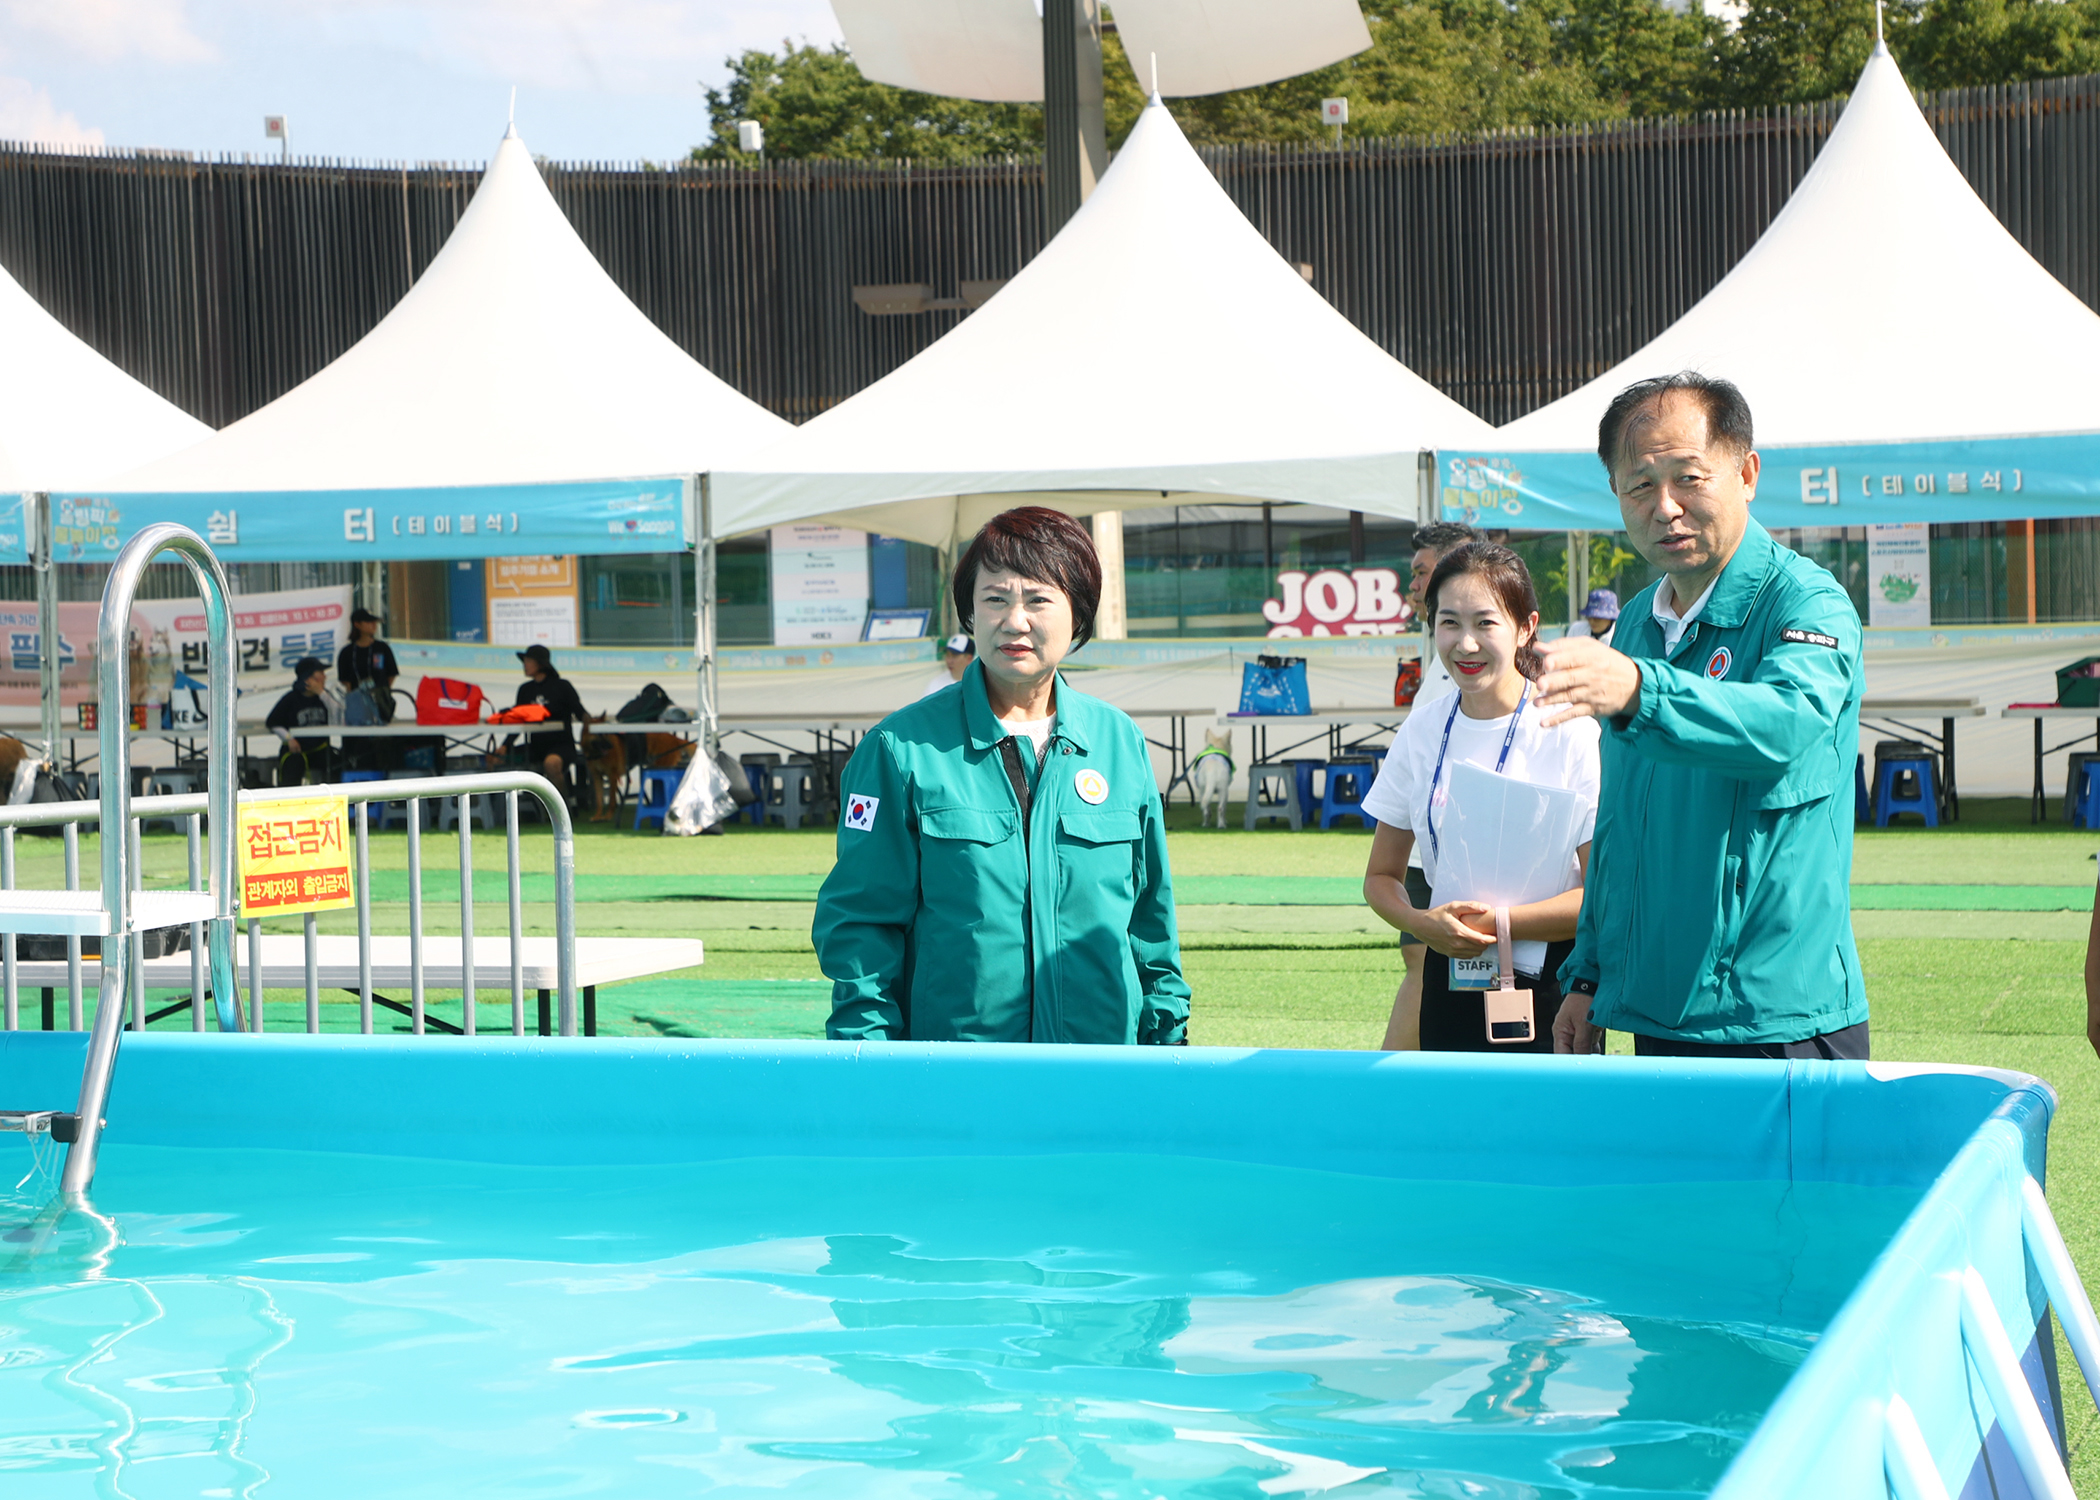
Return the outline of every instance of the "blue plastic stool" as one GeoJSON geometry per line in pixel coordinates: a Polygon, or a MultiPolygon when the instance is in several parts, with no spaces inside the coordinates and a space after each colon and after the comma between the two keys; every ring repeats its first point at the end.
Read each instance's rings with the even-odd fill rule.
{"type": "Polygon", "coordinates": [[[645,820],[652,820],[661,829],[678,785],[685,773],[679,770],[645,769],[642,774],[640,794],[637,800],[633,830],[639,830],[645,820]]]}
{"type": "Polygon", "coordinates": [[[1295,769],[1295,791],[1302,820],[1310,821],[1317,817],[1320,809],[1320,799],[1316,794],[1315,775],[1327,769],[1327,762],[1320,759],[1300,759],[1289,760],[1285,763],[1295,769]]]}
{"type": "Polygon", "coordinates": [[[1338,818],[1355,816],[1366,830],[1375,831],[1376,821],[1363,809],[1362,802],[1376,776],[1378,761],[1368,758],[1350,758],[1327,762],[1324,787],[1319,810],[1319,827],[1323,830],[1330,829],[1338,818]]]}
{"type": "Polygon", "coordinates": [[[2084,768],[2083,782],[2073,812],[2074,825],[2090,829],[2100,826],[2100,773],[2100,764],[2089,762],[2084,768]]]}
{"type": "MultiPolygon", "coordinates": [[[[387,830],[391,813],[391,804],[384,802],[367,804],[372,809],[368,816],[369,826],[375,826],[381,831],[387,830]]],[[[342,773],[342,783],[351,783],[385,781],[385,772],[373,770],[350,770],[342,773]]]]}
{"type": "Polygon", "coordinates": [[[1875,827],[1886,827],[1893,816],[1908,812],[1920,813],[1927,828],[1939,827],[1936,779],[1933,761],[1929,756],[1891,756],[1877,759],[1875,798],[1875,827]],[[1900,778],[1907,772],[1915,778],[1916,793],[1907,797],[1899,793],[1900,778]]]}
{"type": "Polygon", "coordinates": [[[1873,815],[1873,805],[1869,792],[1864,768],[1865,758],[1863,752],[1855,757],[1855,823],[1864,823],[1870,821],[1873,815]]]}

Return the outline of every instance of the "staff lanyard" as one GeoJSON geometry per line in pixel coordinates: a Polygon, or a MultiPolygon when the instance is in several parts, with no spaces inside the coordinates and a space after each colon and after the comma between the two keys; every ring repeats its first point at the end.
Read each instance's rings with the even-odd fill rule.
{"type": "MultiPolygon", "coordinates": [[[[1452,730],[1462,702],[1462,695],[1454,695],[1454,701],[1444,729],[1430,787],[1425,816],[1425,827],[1432,850],[1432,857],[1440,860],[1440,841],[1435,822],[1435,800],[1452,730]]],[[[1510,724],[1494,768],[1495,774],[1500,774],[1506,764],[1528,695],[1528,679],[1520,693],[1519,703],[1510,717],[1510,724]]]]}

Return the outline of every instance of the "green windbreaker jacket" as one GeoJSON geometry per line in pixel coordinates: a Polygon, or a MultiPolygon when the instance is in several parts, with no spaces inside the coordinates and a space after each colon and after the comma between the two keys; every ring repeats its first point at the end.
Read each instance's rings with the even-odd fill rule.
{"type": "MultiPolygon", "coordinates": [[[[890,716],[861,742],[842,775],[836,864],[820,892],[812,935],[823,972],[835,984],[828,1033],[833,1039],[1177,1043],[1184,1040],[1190,993],[1181,971],[1160,801],[1145,740],[1128,716],[1058,679],[1055,730],[1036,776],[1026,817],[999,745],[1010,737],[989,707],[981,664],[973,663],[960,682],[890,716]]],[[[1024,738],[1017,745],[1024,768],[1035,752],[1024,738]]]]}
{"type": "Polygon", "coordinates": [[[1625,606],[1613,645],[1641,666],[1637,709],[1604,725],[1600,803],[1576,945],[1560,977],[1596,983],[1591,1022],[1607,1028],[1713,1044],[1793,1042],[1865,1021],[1868,1008],[1848,911],[1854,816],[1853,782],[1863,678],[1861,625],[1848,596],[1825,569],[1778,545],[1754,519],[1702,611],[1667,657],[1650,587],[1625,606]]]}

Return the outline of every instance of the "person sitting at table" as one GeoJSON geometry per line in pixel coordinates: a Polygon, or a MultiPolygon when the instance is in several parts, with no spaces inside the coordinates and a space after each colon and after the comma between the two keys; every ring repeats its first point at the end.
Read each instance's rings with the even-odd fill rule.
{"type": "Polygon", "coordinates": [[[328,665],[317,657],[303,657],[294,665],[294,684],[272,708],[264,723],[278,737],[284,747],[278,763],[278,785],[296,786],[329,779],[333,769],[333,754],[328,734],[295,736],[293,730],[328,726],[332,720],[331,705],[327,695],[328,665]]]}
{"type": "Polygon", "coordinates": [[[1545,725],[1530,688],[1539,668],[1537,599],[1529,572],[1514,551],[1478,541],[1455,548],[1439,562],[1424,592],[1433,644],[1458,690],[1403,722],[1363,808],[1378,821],[1364,884],[1365,900],[1382,919],[1427,945],[1419,1012],[1420,1047],[1432,1051],[1554,1051],[1553,1029],[1563,999],[1555,977],[1575,938],[1600,779],[1600,728],[1592,718],[1545,725]],[[1484,996],[1497,974],[1496,906],[1449,886],[1449,868],[1465,834],[1450,816],[1454,767],[1464,764],[1511,780],[1575,792],[1585,809],[1578,844],[1554,857],[1568,860],[1560,893],[1506,910],[1517,988],[1531,991],[1534,1012],[1529,1042],[1490,1040],[1484,996]],[[1409,856],[1419,848],[1432,894],[1425,900],[1409,894],[1409,856]]]}
{"type": "Polygon", "coordinates": [[[518,686],[513,706],[539,705],[547,711],[549,727],[516,737],[509,744],[521,747],[523,760],[560,788],[573,805],[584,771],[572,727],[588,719],[587,712],[574,686],[555,669],[547,646],[536,642],[518,653],[526,680],[518,686]]]}

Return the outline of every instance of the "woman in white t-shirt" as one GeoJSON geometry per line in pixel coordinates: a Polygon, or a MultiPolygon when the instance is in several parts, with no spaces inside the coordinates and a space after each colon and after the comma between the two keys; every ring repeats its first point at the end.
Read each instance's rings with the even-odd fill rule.
{"type": "Polygon", "coordinates": [[[1536,593],[1524,562],[1507,548],[1480,541],[1455,549],[1440,562],[1425,591],[1435,650],[1458,687],[1457,694],[1416,710],[1402,725],[1364,806],[1378,823],[1365,880],[1366,901],[1390,925],[1419,938],[1430,949],[1422,987],[1420,1034],[1423,1050],[1552,1052],[1552,1026],[1562,998],[1556,975],[1575,934],[1598,792],[1600,731],[1596,719],[1586,717],[1543,728],[1528,690],[1539,663],[1534,647],[1538,623],[1536,593]],[[1583,799],[1580,842],[1561,895],[1508,909],[1518,988],[1533,991],[1533,1035],[1529,1043],[1490,1043],[1482,987],[1454,987],[1452,961],[1487,959],[1490,970],[1497,955],[1493,906],[1436,890],[1439,862],[1453,853],[1445,841],[1453,766],[1464,764],[1534,784],[1574,791],[1583,799]],[[1433,895],[1426,909],[1411,902],[1405,886],[1409,857],[1418,844],[1433,895]]]}

